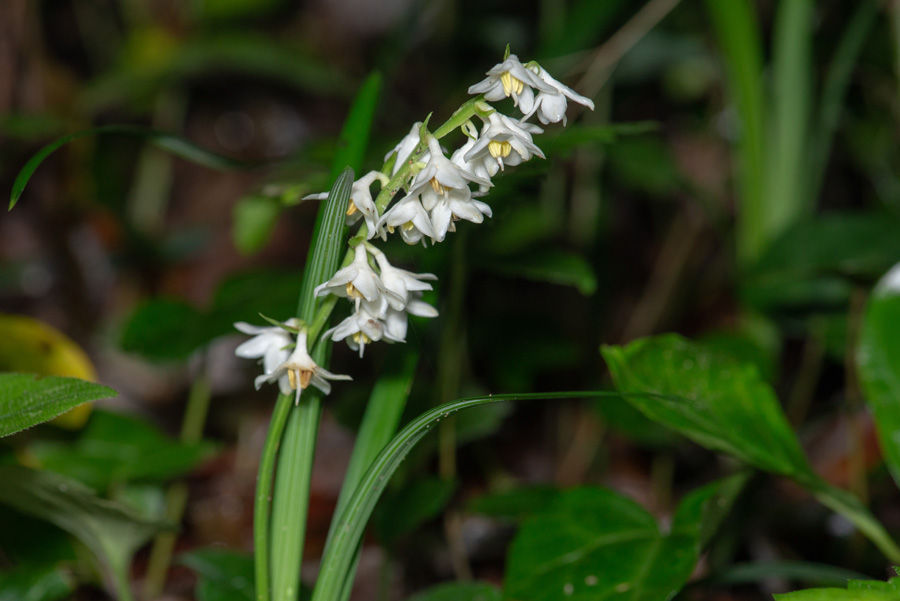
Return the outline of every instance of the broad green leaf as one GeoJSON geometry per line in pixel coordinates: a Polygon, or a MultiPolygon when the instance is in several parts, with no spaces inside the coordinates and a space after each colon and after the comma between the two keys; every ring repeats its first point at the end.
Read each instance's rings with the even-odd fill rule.
{"type": "Polygon", "coordinates": [[[233,237],[235,245],[242,254],[249,255],[259,251],[267,242],[282,210],[281,204],[275,199],[259,195],[255,195],[242,198],[233,208],[233,237]]]}
{"type": "Polygon", "coordinates": [[[284,271],[265,270],[235,274],[224,280],[217,289],[210,307],[204,310],[196,308],[181,300],[161,298],[147,300],[132,313],[123,329],[121,344],[124,350],[142,355],[146,359],[159,362],[183,360],[219,336],[236,333],[233,324],[238,321],[261,323],[260,314],[279,319],[287,319],[292,313],[300,283],[296,274],[284,271]]]}
{"type": "Polygon", "coordinates": [[[482,266],[486,269],[503,274],[522,277],[526,279],[563,285],[574,286],[582,295],[589,296],[596,290],[597,284],[596,277],[590,264],[580,255],[566,251],[552,250],[543,250],[536,253],[531,253],[505,259],[501,262],[493,261],[482,266]]]}
{"type": "Polygon", "coordinates": [[[50,420],[83,403],[116,396],[117,392],[107,387],[75,378],[47,377],[39,378],[31,374],[0,373],[0,436],[6,436],[50,420]]]}
{"type": "Polygon", "coordinates": [[[0,502],[21,512],[50,522],[73,535],[88,547],[96,557],[111,588],[127,587],[127,570],[132,554],[155,534],[165,528],[163,523],[144,519],[123,506],[97,497],[93,491],[75,480],[46,471],[37,471],[14,465],[0,466],[0,502]]]}
{"type": "Polygon", "coordinates": [[[723,517],[722,510],[729,508],[745,479],[742,475],[701,488],[684,499],[676,512],[671,530],[665,533],[660,530],[654,518],[636,503],[610,490],[597,487],[584,487],[563,492],[550,507],[525,522],[512,544],[507,562],[505,596],[523,601],[618,599],[633,601],[655,601],[671,598],[687,581],[699,557],[700,550],[723,517]]]}
{"type": "MultiPolygon", "coordinates": [[[[0,371],[6,371],[38,374],[42,376],[60,376],[77,378],[94,382],[97,377],[94,367],[87,355],[77,344],[62,333],[49,325],[25,316],[0,314],[0,371]]],[[[83,404],[56,418],[54,424],[65,428],[76,429],[82,426],[90,414],[91,404],[83,404]]]]}
{"type": "Polygon", "coordinates": [[[109,134],[136,137],[181,158],[210,168],[223,170],[248,168],[252,165],[213,153],[194,144],[185,138],[172,134],[136,126],[126,125],[110,125],[77,132],[58,138],[38,151],[19,172],[13,184],[10,196],[9,211],[16,205],[33,173],[48,156],[67,143],[83,137],[109,134]]]}
{"type": "Polygon", "coordinates": [[[74,443],[69,444],[53,441],[38,441],[29,446],[29,452],[38,462],[41,467],[76,479],[99,491],[106,490],[113,484],[138,480],[161,481],[185,474],[202,461],[210,457],[215,447],[209,443],[188,444],[177,441],[164,435],[154,427],[135,417],[98,410],[91,418],[87,426],[74,443]]]}
{"type": "Polygon", "coordinates": [[[198,601],[254,601],[253,566],[253,559],[251,555],[231,550],[216,548],[205,548],[182,554],[178,557],[178,562],[191,568],[198,574],[197,591],[198,601]]]}
{"type": "Polygon", "coordinates": [[[548,486],[531,486],[533,487],[517,488],[505,491],[489,493],[472,499],[467,505],[467,510],[492,517],[509,519],[518,521],[547,510],[557,500],[561,493],[558,489],[548,486]]]}
{"type": "Polygon", "coordinates": [[[168,361],[185,358],[198,348],[203,343],[202,314],[186,302],[175,299],[158,298],[146,301],[137,308],[124,327],[121,338],[121,345],[124,351],[137,353],[151,360],[158,361],[168,361]]]}
{"type": "Polygon", "coordinates": [[[900,577],[894,577],[886,582],[867,580],[849,580],[846,589],[828,588],[811,589],[783,594],[774,595],[775,601],[895,601],[900,598],[900,577]]]}
{"type": "Polygon", "coordinates": [[[900,485],[900,263],[881,280],[867,304],[856,359],[861,381],[867,402],[874,415],[881,448],[886,463],[895,481],[900,485]]]}
{"type": "Polygon", "coordinates": [[[900,238],[896,234],[900,225],[900,220],[891,215],[872,212],[836,213],[822,215],[796,224],[774,240],[746,276],[742,293],[747,301],[761,308],[772,308],[809,305],[817,306],[845,304],[855,282],[874,281],[892,267],[900,253],[900,238]]]}
{"type": "Polygon", "coordinates": [[[408,601],[501,601],[502,597],[500,590],[491,584],[479,582],[450,582],[433,587],[417,593],[408,599],[408,601]]]}
{"type": "Polygon", "coordinates": [[[629,401],[650,418],[679,432],[703,446],[730,454],[757,468],[790,477],[814,494],[819,501],[852,521],[891,561],[900,561],[900,550],[881,525],[855,496],[827,484],[813,472],[770,386],[763,381],[754,366],[740,363],[675,335],[664,335],[638,340],[625,347],[604,347],[603,352],[617,387],[629,401]]]}
{"type": "Polygon", "coordinates": [[[652,419],[678,431],[704,446],[731,454],[760,469],[789,476],[811,478],[811,469],[793,431],[784,414],[773,391],[753,366],[736,362],[730,356],[719,353],[675,335],[665,335],[638,340],[625,347],[605,346],[603,352],[617,388],[624,393],[652,393],[660,396],[628,395],[627,400],[652,419]]]}
{"type": "Polygon", "coordinates": [[[385,546],[390,547],[400,538],[413,532],[423,523],[439,514],[450,501],[457,487],[457,482],[434,477],[421,477],[396,490],[391,490],[386,493],[373,519],[374,525],[379,539],[385,546]]]}
{"type": "Polygon", "coordinates": [[[645,192],[654,196],[667,197],[683,187],[684,179],[676,164],[668,147],[666,147],[659,137],[643,137],[639,138],[624,138],[608,149],[611,172],[627,187],[645,192]]]}
{"type": "Polygon", "coordinates": [[[74,577],[67,571],[58,567],[19,567],[11,570],[0,572],[0,601],[54,601],[68,597],[75,588],[74,577]]]}

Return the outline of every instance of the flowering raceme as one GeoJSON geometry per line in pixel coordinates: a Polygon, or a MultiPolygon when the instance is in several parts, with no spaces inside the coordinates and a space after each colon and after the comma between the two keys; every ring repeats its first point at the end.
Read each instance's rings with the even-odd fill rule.
{"type": "MultiPolygon", "coordinates": [[[[478,224],[493,216],[491,207],[480,199],[489,193],[493,177],[505,169],[544,155],[533,139],[544,130],[528,120],[535,116],[544,125],[566,121],[567,102],[572,101],[593,110],[593,102],[559,82],[535,61],[524,63],[508,51],[503,61],[488,70],[483,80],[469,87],[469,93],[477,96],[461,106],[444,126],[432,134],[427,128],[428,120],[414,123],[405,137],[385,156],[382,170],[367,173],[352,184],[347,211],[347,225],[362,221],[344,263],[332,277],[316,286],[315,296],[345,298],[352,302],[352,312],[334,327],[321,333],[321,337],[344,342],[362,358],[366,345],[380,341],[405,342],[409,316],[436,318],[437,310],[421,298],[424,292],[431,291],[435,275],[414,273],[393,266],[371,240],[397,234],[408,244],[442,243],[448,233],[456,231],[456,221],[463,220],[478,224]],[[468,139],[448,155],[438,140],[458,128],[468,139]],[[491,103],[510,97],[522,116],[518,118],[499,112],[491,103]],[[377,180],[382,188],[374,199],[371,187],[377,180]],[[482,123],[480,130],[471,119],[478,117],[482,123]]],[[[277,327],[258,327],[243,323],[234,324],[242,332],[255,335],[236,349],[237,356],[263,360],[263,374],[256,379],[257,384],[277,381],[283,394],[295,389],[297,397],[310,383],[328,395],[331,380],[351,379],[320,368],[307,353],[307,326],[294,318],[277,327]],[[298,335],[293,352],[289,352],[292,331],[298,335]]],[[[306,197],[323,200],[327,192],[306,197]]]]}

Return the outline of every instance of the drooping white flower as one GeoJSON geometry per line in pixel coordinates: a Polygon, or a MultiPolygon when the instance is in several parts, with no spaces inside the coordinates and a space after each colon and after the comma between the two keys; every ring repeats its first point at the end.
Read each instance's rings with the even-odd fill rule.
{"type": "Polygon", "coordinates": [[[391,265],[384,254],[378,250],[374,255],[379,267],[382,285],[390,294],[385,296],[391,308],[396,311],[404,311],[409,303],[413,298],[413,294],[432,289],[432,285],[423,280],[434,280],[438,278],[434,274],[426,273],[417,274],[391,265]]]}
{"type": "Polygon", "coordinates": [[[492,158],[502,170],[505,165],[514,166],[530,159],[534,156],[545,158],[543,152],[532,142],[532,133],[542,133],[541,129],[536,125],[518,122],[495,111],[488,115],[488,120],[479,138],[465,154],[464,159],[471,162],[492,158]]]}
{"type": "Polygon", "coordinates": [[[536,113],[540,122],[544,124],[555,123],[561,121],[566,125],[566,118],[567,98],[594,111],[594,104],[592,100],[577,93],[554,78],[542,67],[536,64],[529,64],[527,68],[536,73],[541,80],[553,89],[550,91],[540,90],[530,111],[525,111],[523,119],[527,119],[536,113]]]}
{"type": "MultiPolygon", "coordinates": [[[[363,216],[369,233],[369,238],[373,237],[379,216],[370,188],[376,179],[384,186],[390,179],[379,171],[371,171],[352,183],[350,197],[346,215],[348,225],[353,225],[363,216]]],[[[327,198],[328,192],[305,195],[303,200],[312,199],[323,200],[327,198]]]]}
{"type": "Polygon", "coordinates": [[[434,240],[438,242],[443,241],[448,231],[455,231],[455,221],[462,219],[478,224],[482,223],[485,215],[491,217],[492,211],[489,205],[472,197],[471,193],[467,195],[450,192],[439,200],[432,210],[430,215],[435,234],[434,240]]]}
{"type": "MultiPolygon", "coordinates": [[[[470,172],[484,179],[489,180],[499,171],[500,167],[496,161],[491,157],[486,158],[483,156],[479,157],[472,161],[465,160],[465,155],[474,146],[477,141],[477,137],[468,139],[462,146],[456,150],[451,157],[451,161],[470,172]]],[[[490,186],[480,185],[478,191],[473,191],[473,196],[483,196],[489,191],[490,186]]]]}
{"type": "Polygon", "coordinates": [[[366,345],[372,342],[376,342],[384,338],[393,342],[404,342],[402,338],[398,339],[390,332],[386,332],[384,324],[378,316],[372,314],[367,311],[365,306],[361,306],[356,311],[330,330],[326,331],[322,336],[330,336],[333,341],[345,340],[351,349],[359,352],[359,357],[363,356],[366,345]]]}
{"type": "Polygon", "coordinates": [[[485,99],[489,101],[496,101],[508,97],[512,97],[515,105],[521,109],[523,113],[531,112],[534,101],[534,88],[539,91],[552,92],[552,88],[538,77],[535,73],[527,69],[519,60],[515,54],[510,54],[504,61],[494,66],[486,73],[487,77],[480,82],[469,87],[468,94],[484,94],[485,99]]]}
{"type": "Polygon", "coordinates": [[[410,188],[410,194],[420,194],[423,208],[427,211],[431,211],[441,199],[451,193],[471,197],[469,182],[488,187],[492,185],[489,179],[479,176],[444,156],[437,139],[432,137],[428,140],[429,152],[429,158],[423,169],[417,173],[410,188]]]}
{"type": "Polygon", "coordinates": [[[429,217],[418,195],[411,193],[400,200],[384,213],[377,225],[379,231],[383,228],[392,233],[399,227],[402,239],[408,244],[417,244],[425,237],[434,238],[434,231],[429,217]]]}
{"type": "Polygon", "coordinates": [[[377,302],[382,294],[380,279],[369,263],[368,258],[368,252],[365,244],[358,244],[354,251],[354,259],[351,264],[338,270],[329,280],[317,286],[314,291],[315,296],[322,296],[329,294],[352,299],[359,305],[362,299],[371,303],[377,302]]]}
{"type": "Polygon", "coordinates": [[[414,123],[409,132],[398,144],[385,155],[384,160],[386,163],[391,155],[396,153],[396,158],[391,175],[394,175],[400,170],[410,157],[421,139],[419,134],[422,122],[414,123]]]}
{"type": "MultiPolygon", "coordinates": [[[[276,326],[256,326],[243,322],[237,322],[233,326],[243,333],[254,336],[240,345],[235,350],[235,355],[242,358],[255,359],[262,359],[263,371],[263,377],[270,375],[281,364],[290,356],[289,348],[292,342],[292,335],[287,329],[276,326]]],[[[288,394],[291,390],[287,375],[279,379],[279,386],[282,394],[288,394]]],[[[289,328],[297,328],[300,322],[295,318],[291,318],[283,324],[289,328]]]]}
{"type": "MultiPolygon", "coordinates": [[[[330,380],[352,380],[351,376],[335,374],[317,365],[308,353],[307,346],[307,331],[304,327],[298,334],[295,348],[291,354],[269,374],[265,374],[256,378],[255,383],[256,388],[259,389],[263,383],[278,381],[280,386],[283,377],[287,377],[289,388],[295,390],[295,404],[299,402],[301,392],[311,384],[317,388],[325,394],[329,394],[331,390],[330,380]]],[[[286,393],[282,387],[282,392],[286,393]]]]}
{"type": "Polygon", "coordinates": [[[429,318],[437,317],[438,313],[437,309],[420,299],[421,293],[413,293],[413,296],[407,303],[404,310],[398,310],[390,308],[383,319],[385,338],[398,341],[405,341],[406,334],[408,329],[408,315],[412,315],[429,318]]]}

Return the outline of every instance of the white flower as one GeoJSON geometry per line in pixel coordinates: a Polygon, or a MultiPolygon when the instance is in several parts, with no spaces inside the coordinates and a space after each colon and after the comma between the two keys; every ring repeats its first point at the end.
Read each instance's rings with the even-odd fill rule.
{"type": "Polygon", "coordinates": [[[529,70],[521,63],[516,55],[510,54],[503,62],[494,66],[486,73],[487,77],[480,82],[471,86],[468,90],[468,94],[478,94],[483,93],[486,100],[495,101],[508,97],[512,97],[515,105],[519,107],[523,113],[531,112],[534,101],[534,95],[533,88],[546,92],[553,92],[554,90],[533,72],[529,70]]]}
{"type": "Polygon", "coordinates": [[[355,249],[354,259],[350,265],[340,269],[327,281],[317,286],[314,291],[315,296],[323,296],[329,294],[352,299],[356,302],[357,308],[362,299],[371,303],[377,302],[382,293],[380,279],[368,262],[368,252],[365,244],[358,244],[355,249]]]}
{"type": "Polygon", "coordinates": [[[428,290],[432,290],[432,285],[422,280],[436,280],[438,276],[428,273],[417,274],[392,266],[383,252],[377,251],[374,255],[378,263],[382,285],[391,295],[385,295],[391,308],[396,311],[404,311],[411,300],[414,293],[428,290]]]}
{"type": "Polygon", "coordinates": [[[414,293],[415,297],[409,300],[404,310],[397,310],[390,308],[384,318],[384,326],[385,338],[400,341],[405,341],[408,325],[407,315],[412,315],[429,318],[437,317],[438,311],[432,306],[419,299],[420,293],[414,293]]]}
{"type": "Polygon", "coordinates": [[[407,244],[418,244],[425,236],[434,238],[434,231],[430,219],[417,194],[409,194],[396,203],[393,207],[386,211],[377,225],[379,231],[384,227],[388,232],[393,233],[395,228],[399,227],[401,236],[407,244]]]}
{"type": "Polygon", "coordinates": [[[393,176],[400,170],[410,157],[420,140],[419,132],[423,122],[414,123],[409,132],[396,146],[385,155],[384,160],[386,163],[393,153],[397,154],[392,173],[393,176]]]}
{"type": "Polygon", "coordinates": [[[541,129],[533,124],[521,123],[495,111],[490,114],[479,138],[464,156],[465,161],[487,160],[492,156],[501,170],[506,165],[515,166],[535,156],[545,158],[543,152],[532,142],[532,133],[542,133],[541,129]]]}
{"type": "MultiPolygon", "coordinates": [[[[369,233],[369,238],[373,237],[379,216],[370,188],[373,182],[377,179],[383,187],[390,179],[379,171],[371,171],[354,182],[351,187],[351,192],[347,212],[347,224],[352,225],[358,221],[361,215],[364,219],[369,233]]],[[[327,192],[305,195],[303,200],[312,199],[324,200],[328,196],[327,192]]]]}
{"type": "MultiPolygon", "coordinates": [[[[242,322],[238,322],[233,325],[243,333],[253,335],[253,337],[239,345],[235,350],[235,354],[239,357],[251,359],[262,359],[263,367],[263,377],[270,375],[274,370],[290,356],[289,348],[292,342],[292,337],[289,331],[284,328],[276,326],[261,327],[242,322]]],[[[291,390],[287,376],[279,379],[279,385],[282,393],[288,394],[291,390]]],[[[299,326],[299,320],[292,318],[284,323],[288,328],[295,328],[299,326]]]]}
{"type": "Polygon", "coordinates": [[[566,118],[567,98],[594,111],[594,103],[588,98],[578,94],[568,87],[556,80],[540,65],[534,64],[527,67],[536,73],[541,80],[551,87],[554,91],[539,91],[532,108],[523,119],[527,119],[536,112],[541,123],[545,124],[556,123],[562,120],[565,126],[566,118]]]}
{"type": "MultiPolygon", "coordinates": [[[[466,154],[475,144],[478,138],[469,138],[465,144],[456,150],[451,157],[451,161],[470,172],[484,179],[489,180],[499,171],[500,167],[496,161],[489,157],[487,159],[483,156],[471,161],[465,159],[466,154]]],[[[489,186],[479,185],[479,191],[473,192],[473,196],[482,196],[489,191],[489,186]]]]}
{"type": "Polygon", "coordinates": [[[403,338],[398,338],[390,332],[386,332],[384,325],[378,316],[370,314],[364,306],[360,306],[356,311],[333,328],[325,332],[322,336],[330,336],[333,341],[345,340],[350,348],[354,351],[358,350],[361,358],[364,353],[365,345],[385,338],[393,342],[404,342],[403,338]]]}
{"type": "Polygon", "coordinates": [[[349,375],[335,374],[317,365],[308,353],[307,348],[307,332],[305,328],[298,333],[295,349],[288,358],[274,369],[271,374],[265,374],[256,378],[255,385],[258,390],[263,383],[272,382],[278,380],[280,385],[283,377],[287,377],[289,388],[295,390],[295,403],[299,403],[301,391],[311,384],[317,388],[325,394],[330,394],[331,386],[328,380],[353,380],[349,375]]]}
{"type": "Polygon", "coordinates": [[[430,156],[424,168],[418,172],[411,186],[411,194],[420,194],[423,208],[428,211],[432,210],[441,199],[453,192],[467,197],[471,196],[469,182],[488,187],[492,185],[490,180],[479,176],[462,167],[445,156],[442,151],[436,138],[431,137],[428,141],[430,156]]]}
{"type": "Polygon", "coordinates": [[[485,203],[473,198],[471,194],[465,195],[452,192],[445,195],[433,208],[430,215],[435,234],[434,240],[438,242],[443,241],[448,231],[455,231],[455,221],[462,219],[479,224],[483,222],[485,215],[492,217],[491,207],[485,203]]]}

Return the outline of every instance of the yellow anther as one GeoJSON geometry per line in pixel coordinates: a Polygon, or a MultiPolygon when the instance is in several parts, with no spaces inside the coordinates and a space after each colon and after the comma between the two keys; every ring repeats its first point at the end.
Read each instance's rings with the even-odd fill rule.
{"type": "Polygon", "coordinates": [[[361,332],[356,332],[358,333],[353,334],[352,339],[358,344],[367,344],[371,342],[371,340],[366,334],[361,332]]]}
{"type": "Polygon", "coordinates": [[[517,95],[521,94],[524,88],[524,83],[513,75],[508,70],[501,75],[501,81],[505,94],[508,98],[513,93],[517,95]]]}
{"type": "Polygon", "coordinates": [[[362,298],[362,295],[351,282],[348,282],[345,287],[346,294],[350,298],[362,298]]]}
{"type": "Polygon", "coordinates": [[[402,229],[407,232],[412,230],[416,227],[412,221],[408,221],[401,226],[402,229]]]}
{"type": "Polygon", "coordinates": [[[287,373],[291,389],[297,390],[298,384],[298,372],[299,374],[299,387],[302,389],[306,389],[309,385],[313,372],[309,370],[302,370],[290,369],[287,373]]]}
{"type": "Polygon", "coordinates": [[[497,158],[505,158],[510,155],[512,148],[510,142],[506,141],[500,141],[492,140],[488,145],[488,150],[492,157],[497,158]]]}
{"type": "Polygon", "coordinates": [[[358,210],[357,206],[354,203],[352,199],[350,199],[347,211],[346,212],[346,216],[350,216],[356,213],[358,210]]]}
{"type": "Polygon", "coordinates": [[[394,227],[395,226],[387,225],[386,228],[389,233],[393,234],[395,230],[394,227]]]}
{"type": "Polygon", "coordinates": [[[443,185],[434,177],[430,181],[431,186],[436,194],[444,195],[445,189],[443,185]]]}

